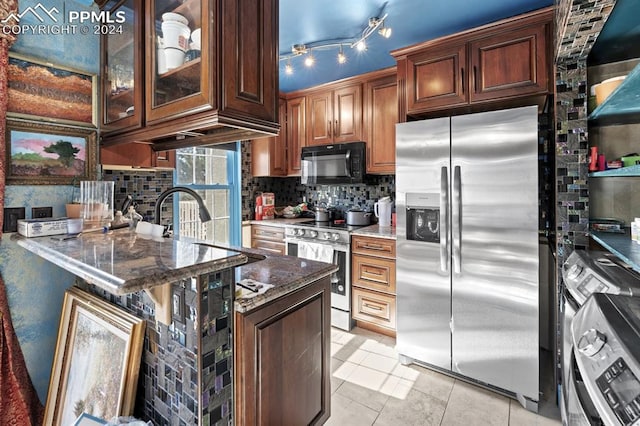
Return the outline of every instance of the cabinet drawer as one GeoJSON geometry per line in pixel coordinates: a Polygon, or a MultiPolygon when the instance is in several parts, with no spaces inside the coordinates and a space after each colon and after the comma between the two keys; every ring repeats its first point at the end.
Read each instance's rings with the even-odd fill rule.
{"type": "Polygon", "coordinates": [[[355,287],[352,287],[353,310],[352,315],[354,319],[361,321],[369,322],[377,325],[395,330],[396,326],[396,297],[355,287]]]}
{"type": "Polygon", "coordinates": [[[273,241],[282,242],[284,241],[284,228],[270,226],[256,225],[252,225],[252,239],[256,239],[273,241]]]}
{"type": "Polygon", "coordinates": [[[286,250],[285,243],[281,242],[269,241],[259,240],[253,239],[251,245],[252,248],[260,249],[273,252],[284,255],[286,250]]]}
{"type": "Polygon", "coordinates": [[[395,261],[358,255],[352,255],[352,284],[354,285],[388,293],[395,294],[396,290],[395,269],[395,261]]]}
{"type": "Polygon", "coordinates": [[[353,236],[352,239],[352,248],[351,246],[352,253],[362,254],[393,259],[396,257],[396,241],[391,239],[371,237],[353,236]]]}

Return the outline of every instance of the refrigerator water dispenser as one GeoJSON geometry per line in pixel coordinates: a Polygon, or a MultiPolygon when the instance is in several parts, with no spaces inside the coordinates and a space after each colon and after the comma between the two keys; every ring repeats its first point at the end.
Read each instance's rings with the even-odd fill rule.
{"type": "Polygon", "coordinates": [[[407,193],[406,222],[406,235],[408,240],[436,243],[440,243],[440,215],[439,200],[440,194],[434,193],[407,193]]]}

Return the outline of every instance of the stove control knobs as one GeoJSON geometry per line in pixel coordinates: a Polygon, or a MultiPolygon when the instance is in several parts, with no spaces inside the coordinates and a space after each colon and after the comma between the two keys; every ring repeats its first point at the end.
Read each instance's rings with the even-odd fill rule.
{"type": "Polygon", "coordinates": [[[310,236],[314,238],[316,238],[318,236],[318,232],[313,230],[311,231],[310,232],[310,236]]]}
{"type": "Polygon", "coordinates": [[[298,229],[295,231],[295,235],[300,236],[304,236],[305,233],[303,229],[298,229]]]}
{"type": "Polygon", "coordinates": [[[589,329],[581,336],[578,342],[578,348],[579,352],[590,357],[595,355],[603,348],[606,343],[606,336],[598,330],[594,329],[589,329]]]}
{"type": "Polygon", "coordinates": [[[567,272],[567,278],[574,280],[581,274],[584,268],[581,265],[575,264],[571,266],[567,272]]]}
{"type": "Polygon", "coordinates": [[[323,239],[328,240],[330,240],[331,236],[332,235],[328,232],[324,232],[323,235],[323,239]]]}
{"type": "Polygon", "coordinates": [[[340,239],[340,235],[337,233],[333,233],[331,236],[331,237],[334,241],[338,241],[340,239]]]}

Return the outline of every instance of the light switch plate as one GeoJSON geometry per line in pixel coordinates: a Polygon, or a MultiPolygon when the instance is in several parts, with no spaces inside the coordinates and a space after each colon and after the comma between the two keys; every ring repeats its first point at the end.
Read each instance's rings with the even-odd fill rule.
{"type": "Polygon", "coordinates": [[[53,207],[32,207],[32,218],[34,219],[45,218],[49,218],[53,217],[52,208],[53,207]]]}
{"type": "Polygon", "coordinates": [[[4,208],[4,212],[3,231],[8,233],[13,232],[17,232],[18,225],[17,222],[20,219],[25,219],[25,207],[18,207],[14,208],[4,208]]]}

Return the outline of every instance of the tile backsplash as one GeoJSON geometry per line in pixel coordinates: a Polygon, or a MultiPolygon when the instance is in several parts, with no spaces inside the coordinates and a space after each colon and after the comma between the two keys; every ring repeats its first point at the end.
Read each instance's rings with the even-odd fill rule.
{"type": "Polygon", "coordinates": [[[395,175],[389,175],[371,176],[371,183],[352,185],[302,185],[299,177],[270,178],[266,177],[252,177],[251,171],[250,142],[244,141],[242,145],[242,220],[250,220],[254,218],[255,198],[259,192],[273,192],[275,196],[275,203],[278,208],[290,205],[294,206],[304,201],[313,206],[319,203],[324,202],[343,212],[354,206],[358,206],[366,211],[373,211],[373,205],[380,198],[387,196],[395,197],[395,175]]]}
{"type": "MultiPolygon", "coordinates": [[[[158,195],[167,189],[173,187],[173,172],[168,170],[156,171],[116,170],[103,170],[103,180],[111,180],[115,182],[114,195],[114,200],[115,208],[119,211],[128,194],[133,197],[133,201],[137,206],[136,211],[143,216],[144,220],[153,221],[155,212],[155,203],[158,195]]],[[[163,217],[171,217],[172,202],[164,201],[163,206],[163,217]]]]}
{"type": "MultiPolygon", "coordinates": [[[[301,185],[299,177],[288,177],[278,178],[260,177],[254,178],[251,173],[250,142],[246,141],[242,144],[242,220],[250,220],[254,218],[255,196],[261,192],[274,192],[276,206],[296,205],[304,201],[312,205],[324,202],[344,212],[353,206],[358,206],[367,211],[373,211],[373,204],[380,198],[386,196],[395,197],[395,175],[372,176],[372,180],[369,184],[347,185],[301,185]]],[[[172,171],[104,170],[102,179],[115,181],[114,201],[116,209],[120,209],[127,195],[131,195],[138,206],[137,211],[148,221],[154,221],[155,202],[160,193],[173,186],[173,175],[172,171]]],[[[172,203],[165,201],[163,205],[163,217],[170,217],[172,203]]]]}

